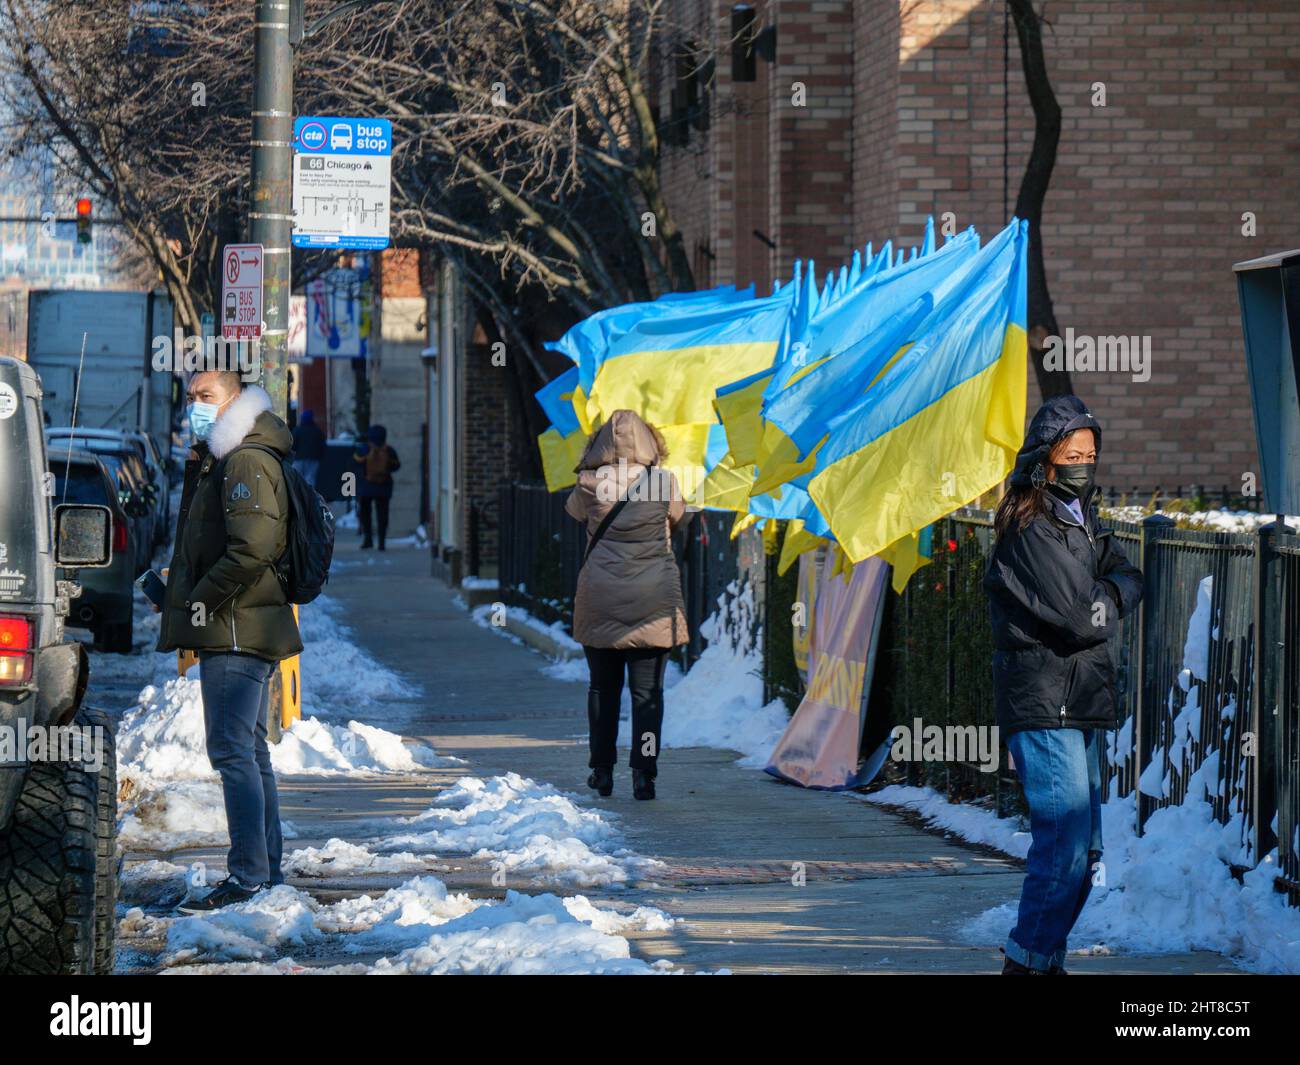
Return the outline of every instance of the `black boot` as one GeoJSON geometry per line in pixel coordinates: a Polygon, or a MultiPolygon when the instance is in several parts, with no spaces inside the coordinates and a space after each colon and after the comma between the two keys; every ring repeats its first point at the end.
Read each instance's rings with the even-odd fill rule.
{"type": "Polygon", "coordinates": [[[365,538],[360,546],[361,549],[373,549],[373,543],[370,538],[365,538]]]}
{"type": "Polygon", "coordinates": [[[644,770],[632,769],[633,796],[636,800],[652,800],[656,798],[655,785],[655,777],[648,775],[644,770]]]}
{"type": "Polygon", "coordinates": [[[587,785],[598,792],[602,797],[608,797],[612,792],[613,781],[612,768],[608,767],[594,767],[588,778],[587,785]]]}

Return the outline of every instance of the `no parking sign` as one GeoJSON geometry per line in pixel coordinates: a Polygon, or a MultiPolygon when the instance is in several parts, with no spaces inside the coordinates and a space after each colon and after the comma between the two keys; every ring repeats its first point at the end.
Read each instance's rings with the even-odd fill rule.
{"type": "Polygon", "coordinates": [[[260,339],[263,319],[263,246],[259,244],[233,244],[226,246],[223,256],[223,270],[222,301],[220,310],[221,334],[224,339],[260,339]]]}

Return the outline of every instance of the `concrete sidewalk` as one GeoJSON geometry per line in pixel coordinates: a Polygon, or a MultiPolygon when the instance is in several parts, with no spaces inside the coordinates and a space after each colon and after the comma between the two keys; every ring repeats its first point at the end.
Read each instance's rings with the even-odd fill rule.
{"type": "MultiPolygon", "coordinates": [[[[806,791],[734,764],[734,753],[711,749],[664,750],[656,802],[634,802],[625,765],[617,770],[614,796],[602,800],[586,788],[585,685],[545,677],[545,658],[473,623],[453,592],[428,576],[428,555],[411,547],[362,553],[344,532],[336,556],[342,564],[328,587],[360,643],[382,663],[420,685],[422,696],[393,705],[396,717],[377,723],[467,760],[468,765],[411,780],[285,782],[282,814],[299,828],[298,847],[349,833],[349,823],[374,816],[416,812],[429,804],[430,792],[465,774],[488,776],[512,771],[565,790],[618,821],[632,850],[665,863],[652,882],[621,890],[584,889],[589,897],[660,907],[685,921],[666,933],[633,933],[633,945],[648,961],[663,957],[690,967],[761,973],[995,973],[1001,965],[999,952],[958,943],[955,930],[969,918],[1018,896],[1022,868],[1004,856],[933,833],[849,794],[806,791]],[[795,873],[802,868],[807,883],[795,886],[795,873]]],[[[1078,973],[1182,973],[1239,971],[1216,953],[1070,959],[1069,968],[1078,973]]],[[[457,858],[430,867],[453,890],[501,896],[485,863],[457,858]]],[[[404,878],[369,877],[365,882],[293,881],[321,898],[389,887],[404,878]]],[[[515,878],[507,886],[524,892],[555,889],[515,878]]]]}

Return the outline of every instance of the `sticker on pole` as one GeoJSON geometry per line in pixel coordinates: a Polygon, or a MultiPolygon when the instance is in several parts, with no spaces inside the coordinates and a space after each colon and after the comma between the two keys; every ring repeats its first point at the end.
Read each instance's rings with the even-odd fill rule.
{"type": "Polygon", "coordinates": [[[222,276],[222,299],[220,313],[222,339],[256,339],[261,337],[263,317],[263,246],[259,244],[234,244],[226,246],[223,253],[222,276]]]}
{"type": "Polygon", "coordinates": [[[300,117],[294,121],[293,212],[292,242],[295,247],[381,249],[389,245],[392,126],[387,119],[331,117],[300,117]]]}

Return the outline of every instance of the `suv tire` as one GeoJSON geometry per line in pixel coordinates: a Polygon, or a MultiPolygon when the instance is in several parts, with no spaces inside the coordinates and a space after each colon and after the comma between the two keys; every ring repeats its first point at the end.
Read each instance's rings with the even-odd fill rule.
{"type": "Polygon", "coordinates": [[[8,830],[0,835],[0,974],[86,974],[111,972],[113,964],[119,860],[116,853],[116,767],[111,725],[103,712],[83,706],[74,719],[77,725],[103,727],[104,763],[96,773],[70,762],[39,762],[31,765],[8,830]]]}

